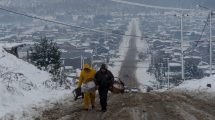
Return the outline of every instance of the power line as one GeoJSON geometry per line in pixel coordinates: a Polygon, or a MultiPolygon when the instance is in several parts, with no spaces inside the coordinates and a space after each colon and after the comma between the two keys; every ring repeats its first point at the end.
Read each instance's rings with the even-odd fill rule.
{"type": "Polygon", "coordinates": [[[109,32],[101,30],[88,28],[87,27],[83,27],[75,25],[65,23],[57,21],[46,19],[40,17],[27,14],[19,12],[18,12],[11,10],[0,7],[0,10],[15,14],[23,16],[34,19],[36,19],[47,22],[61,25],[69,27],[79,28],[80,29],[87,30],[100,33],[107,34],[117,35],[121,36],[136,37],[153,39],[168,40],[173,40],[169,38],[151,37],[145,35],[141,36],[133,35],[128,35],[121,33],[117,33],[109,32]]]}
{"type": "Polygon", "coordinates": [[[0,7],[0,10],[15,14],[23,16],[30,18],[36,19],[47,22],[58,24],[66,26],[73,27],[77,28],[84,29],[97,32],[103,32],[103,31],[92,29],[79,26],[71,25],[72,24],[67,24],[62,22],[50,20],[46,19],[31,15],[19,12],[18,12],[11,10],[0,7]]]}
{"type": "MultiPolygon", "coordinates": [[[[195,46],[190,49],[192,50],[188,51],[187,50],[187,55],[189,52],[193,52],[198,46],[201,41],[203,35],[206,28],[208,24],[209,18],[210,16],[208,14],[207,19],[207,20],[203,28],[200,36],[198,41],[197,41],[195,46]]],[[[186,54],[185,53],[185,55],[186,55],[186,54]]]]}
{"type": "MultiPolygon", "coordinates": [[[[132,62],[143,63],[143,61],[139,60],[126,60],[122,59],[124,60],[111,60],[108,62],[132,62]]],[[[144,62],[151,62],[151,60],[144,60],[144,62]]]]}
{"type": "Polygon", "coordinates": [[[15,14],[23,16],[34,19],[37,19],[43,21],[57,24],[69,27],[72,27],[82,29],[91,31],[105,34],[119,35],[121,36],[136,37],[141,37],[143,36],[132,35],[128,35],[120,33],[116,33],[108,32],[101,30],[93,29],[85,27],[77,26],[78,25],[73,25],[57,21],[45,19],[40,17],[27,14],[19,12],[18,12],[11,10],[0,7],[0,10],[15,14]]]}
{"type": "MultiPolygon", "coordinates": [[[[132,35],[128,35],[121,33],[116,33],[104,31],[95,29],[87,28],[88,27],[83,27],[75,25],[73,25],[57,21],[45,19],[40,17],[27,14],[19,12],[18,12],[4,8],[0,7],[0,10],[15,14],[23,16],[34,19],[37,19],[43,21],[52,23],[61,25],[69,27],[73,27],[77,28],[91,31],[100,33],[116,35],[122,36],[137,37],[146,38],[153,39],[168,40],[173,40],[169,38],[167,38],[153,37],[145,36],[147,35],[142,36],[132,35]]],[[[207,24],[206,22],[206,25],[205,25],[201,35],[198,41],[197,42],[196,46],[192,49],[195,49],[197,47],[202,37],[207,24]]]]}
{"type": "Polygon", "coordinates": [[[129,68],[133,68],[131,69],[136,68],[150,68],[147,66],[126,66],[116,65],[112,65],[115,66],[121,66],[122,69],[129,68]]]}
{"type": "Polygon", "coordinates": [[[134,35],[128,35],[121,33],[117,33],[109,32],[101,30],[88,28],[87,27],[83,27],[75,25],[73,25],[57,21],[45,19],[40,17],[27,14],[19,12],[18,12],[11,10],[0,7],[0,10],[15,14],[23,16],[34,19],[36,19],[47,22],[61,25],[69,27],[72,27],[82,29],[91,31],[105,34],[109,34],[122,36],[135,37],[146,38],[153,39],[168,40],[172,40],[172,39],[167,37],[167,38],[154,37],[150,37],[145,35],[140,36],[134,35]]]}

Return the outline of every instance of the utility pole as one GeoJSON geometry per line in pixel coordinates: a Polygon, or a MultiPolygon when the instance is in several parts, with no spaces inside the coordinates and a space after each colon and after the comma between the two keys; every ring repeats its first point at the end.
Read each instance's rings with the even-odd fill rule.
{"type": "Polygon", "coordinates": [[[197,5],[200,7],[210,11],[209,16],[210,22],[209,27],[210,25],[210,32],[209,35],[210,33],[209,38],[210,54],[210,76],[212,76],[213,71],[212,73],[213,69],[212,71],[212,53],[213,55],[212,50],[212,20],[213,10],[211,10],[208,8],[204,6],[200,5],[197,5]]]}
{"type": "Polygon", "coordinates": [[[184,79],[184,59],[183,46],[183,13],[182,11],[181,18],[181,67],[182,77],[181,75],[183,81],[184,79]]]}
{"type": "Polygon", "coordinates": [[[82,59],[83,59],[81,54],[81,70],[83,69],[83,60],[82,59]]]}
{"type": "Polygon", "coordinates": [[[210,20],[210,76],[212,76],[212,11],[210,11],[210,16],[209,14],[210,20]]]}
{"type": "Polygon", "coordinates": [[[161,67],[160,65],[160,77],[163,82],[163,74],[162,76],[163,73],[163,69],[162,71],[163,67],[163,63],[160,63],[161,67]]]}
{"type": "Polygon", "coordinates": [[[165,58],[163,59],[167,60],[167,87],[169,90],[170,86],[170,80],[169,82],[170,79],[169,74],[170,76],[170,71],[169,58],[165,58]]]}
{"type": "Polygon", "coordinates": [[[170,87],[170,83],[169,79],[170,69],[169,63],[169,59],[167,57],[167,61],[168,71],[168,90],[170,87]]]}
{"type": "Polygon", "coordinates": [[[83,66],[82,64],[84,70],[85,58],[83,55],[82,59],[83,57],[83,66]]]}
{"type": "Polygon", "coordinates": [[[91,67],[93,67],[93,53],[92,51],[91,58],[91,67]]]}
{"type": "Polygon", "coordinates": [[[105,41],[107,41],[107,28],[105,26],[105,41]]]}

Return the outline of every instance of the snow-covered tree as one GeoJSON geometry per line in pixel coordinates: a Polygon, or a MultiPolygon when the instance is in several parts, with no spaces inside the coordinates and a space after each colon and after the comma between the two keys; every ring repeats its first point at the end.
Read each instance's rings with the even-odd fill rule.
{"type": "Polygon", "coordinates": [[[51,83],[52,84],[47,84],[47,86],[52,87],[57,87],[58,85],[63,86],[65,86],[65,88],[68,88],[70,85],[67,79],[65,74],[64,73],[61,68],[61,64],[60,60],[61,52],[60,52],[58,47],[56,43],[51,40],[48,40],[47,38],[43,38],[37,43],[35,43],[31,51],[30,57],[30,61],[36,66],[40,69],[43,70],[47,71],[53,75],[51,81],[46,81],[51,83]],[[54,84],[51,82],[54,82],[58,84],[54,84]]]}
{"type": "Polygon", "coordinates": [[[193,78],[198,79],[199,79],[203,77],[203,71],[202,70],[198,68],[198,62],[195,62],[198,60],[190,60],[188,61],[189,60],[185,61],[185,75],[186,79],[195,79],[193,78]]]}
{"type": "Polygon", "coordinates": [[[43,38],[37,43],[35,43],[31,51],[30,60],[33,64],[37,66],[39,69],[47,71],[54,75],[57,75],[61,66],[60,58],[60,54],[61,54],[58,47],[56,43],[51,40],[46,39],[48,38],[43,38]]]}

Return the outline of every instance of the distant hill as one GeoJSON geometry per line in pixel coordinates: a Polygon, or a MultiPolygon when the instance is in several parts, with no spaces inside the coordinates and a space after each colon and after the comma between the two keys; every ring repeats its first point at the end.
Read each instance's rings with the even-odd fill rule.
{"type": "MultiPolygon", "coordinates": [[[[91,6],[95,6],[106,3],[111,0],[1,0],[0,3],[0,5],[4,6],[23,7],[32,7],[40,5],[47,6],[57,5],[61,5],[66,7],[68,8],[69,6],[74,7],[74,6],[76,7],[86,6],[84,7],[91,6]]],[[[142,3],[148,4],[161,6],[182,7],[188,8],[195,7],[195,5],[199,4],[204,5],[211,8],[215,7],[215,0],[177,0],[126,0],[126,1],[142,3]]],[[[105,4],[103,7],[109,6],[111,4],[105,4]]],[[[114,4],[111,5],[114,6],[114,4]]],[[[81,8],[84,9],[83,7],[81,8]]]]}
{"type": "MultiPolygon", "coordinates": [[[[122,10],[123,9],[118,9],[124,7],[127,5],[117,5],[109,0],[0,0],[0,6],[5,7],[9,7],[10,9],[14,9],[20,11],[25,11],[23,12],[31,13],[39,15],[55,15],[59,13],[80,14],[100,13],[104,13],[107,11],[114,11],[121,10],[121,11],[128,10],[125,8],[122,10]]],[[[136,7],[128,6],[126,7],[129,8],[134,8],[136,7]]]]}
{"type": "Polygon", "coordinates": [[[206,0],[204,4],[203,2],[204,5],[214,10],[215,10],[215,0],[206,0]]]}
{"type": "Polygon", "coordinates": [[[205,1],[201,0],[126,0],[124,1],[135,2],[145,4],[160,6],[166,7],[170,7],[185,8],[192,8],[197,7],[195,6],[199,4],[207,7],[208,7],[212,9],[215,7],[215,0],[203,0],[205,1]]]}

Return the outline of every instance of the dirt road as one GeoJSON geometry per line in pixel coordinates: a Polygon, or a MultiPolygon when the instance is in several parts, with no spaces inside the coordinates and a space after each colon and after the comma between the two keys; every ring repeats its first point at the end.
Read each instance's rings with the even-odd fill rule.
{"type": "MultiPolygon", "coordinates": [[[[106,113],[100,112],[99,100],[97,99],[96,109],[92,110],[86,112],[81,110],[82,106],[82,102],[78,101],[74,102],[72,97],[65,100],[62,104],[56,104],[55,107],[42,112],[44,113],[41,116],[38,120],[98,120],[215,120],[215,104],[210,104],[206,101],[201,100],[181,93],[167,92],[159,93],[161,92],[152,92],[150,93],[137,93],[113,94],[109,94],[108,99],[109,97],[108,104],[108,109],[106,113]]],[[[136,61],[135,63],[136,51],[135,38],[131,38],[128,52],[124,62],[123,62],[120,74],[121,79],[130,87],[137,87],[138,83],[136,81],[135,72],[136,61]]],[[[134,28],[133,31],[135,33],[134,28]]]]}
{"type": "Polygon", "coordinates": [[[127,93],[122,95],[111,95],[109,102],[109,107],[106,113],[99,112],[100,109],[98,104],[96,110],[92,110],[87,112],[83,112],[80,108],[82,107],[80,101],[74,103],[68,99],[64,104],[59,104],[50,110],[44,111],[42,116],[42,120],[215,120],[215,104],[209,104],[205,101],[193,98],[187,95],[181,94],[177,94],[169,92],[170,93],[141,93],[131,94],[127,93]]]}

